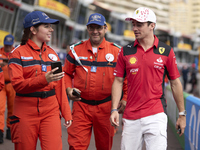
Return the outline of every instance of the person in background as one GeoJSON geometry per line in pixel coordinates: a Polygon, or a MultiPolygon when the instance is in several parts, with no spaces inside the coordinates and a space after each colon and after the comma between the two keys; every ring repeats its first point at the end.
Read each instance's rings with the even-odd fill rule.
{"type": "MultiPolygon", "coordinates": [[[[95,140],[97,150],[111,150],[112,146],[113,139],[114,133],[114,129],[108,121],[109,121],[111,106],[111,89],[114,78],[113,72],[116,65],[118,55],[120,48],[115,44],[109,42],[105,40],[105,34],[107,31],[107,27],[105,17],[101,14],[95,13],[90,15],[88,20],[87,27],[87,31],[90,38],[84,42],[82,41],[70,47],[71,49],[68,54],[65,63],[64,70],[66,74],[65,77],[67,92],[70,100],[74,100],[72,113],[73,119],[73,124],[68,129],[68,136],[69,150],[85,150],[88,148],[91,138],[92,130],[93,128],[95,140]],[[81,98],[73,95],[73,91],[74,89],[81,94],[81,98]],[[72,84],[72,80],[74,80],[73,87],[72,84]]],[[[128,87],[124,83],[124,95],[120,103],[121,105],[120,109],[124,109],[124,106],[126,102],[126,89],[128,87]]]]}
{"type": "Polygon", "coordinates": [[[188,65],[184,65],[182,68],[182,72],[183,82],[183,90],[185,91],[186,90],[186,86],[188,81],[188,77],[189,69],[187,66],[188,65]]]}
{"type": "Polygon", "coordinates": [[[0,93],[0,99],[1,97],[0,104],[0,143],[3,143],[4,131],[4,123],[5,117],[6,101],[7,103],[7,118],[6,123],[7,127],[6,134],[6,139],[7,139],[11,140],[10,125],[10,118],[8,118],[12,115],[13,111],[13,106],[15,95],[15,91],[10,81],[10,78],[8,74],[8,61],[10,52],[14,49],[13,45],[14,43],[14,39],[13,35],[9,34],[4,37],[4,48],[3,46],[0,50],[0,66],[1,66],[3,71],[4,77],[5,86],[4,87],[0,93]]]}
{"type": "Polygon", "coordinates": [[[193,63],[191,69],[191,77],[190,82],[192,86],[191,87],[191,91],[190,89],[189,93],[193,93],[196,85],[197,83],[197,79],[196,74],[197,72],[195,68],[195,63],[193,63]]]}
{"type": "Polygon", "coordinates": [[[47,46],[46,42],[49,42],[53,31],[52,24],[58,24],[59,20],[49,18],[44,12],[38,11],[33,11],[26,15],[23,22],[24,28],[24,33],[22,37],[21,44],[11,52],[9,62],[9,73],[11,80],[11,82],[16,92],[16,98],[15,96],[13,116],[11,116],[11,129],[12,141],[14,142],[16,150],[35,150],[38,139],[40,139],[41,147],[42,149],[51,150],[62,150],[61,115],[65,120],[65,125],[67,129],[70,126],[72,122],[71,110],[67,98],[64,80],[64,72],[54,73],[58,68],[58,67],[51,70],[51,62],[61,61],[60,60],[56,52],[51,47],[47,46]]]}
{"type": "Polygon", "coordinates": [[[4,77],[2,68],[0,66],[0,91],[3,89],[4,85],[4,77]]]}
{"type": "Polygon", "coordinates": [[[164,113],[166,108],[166,102],[164,96],[164,82],[165,74],[167,73],[169,78],[171,89],[179,111],[179,116],[176,125],[176,129],[180,128],[181,130],[180,136],[183,135],[186,125],[186,113],[184,105],[183,92],[181,83],[179,79],[180,75],[177,67],[175,55],[172,48],[159,40],[154,34],[154,30],[156,23],[156,14],[150,9],[145,7],[141,7],[136,10],[131,18],[126,18],[126,20],[131,21],[136,40],[133,42],[121,48],[121,50],[119,54],[115,71],[115,79],[112,86],[112,107],[110,119],[112,126],[119,126],[119,115],[117,109],[121,94],[122,85],[124,76],[126,74],[128,82],[128,90],[127,103],[124,111],[123,118],[124,128],[123,128],[121,144],[121,150],[134,150],[142,149],[143,142],[145,142],[146,150],[167,150],[167,115],[164,113]]]}

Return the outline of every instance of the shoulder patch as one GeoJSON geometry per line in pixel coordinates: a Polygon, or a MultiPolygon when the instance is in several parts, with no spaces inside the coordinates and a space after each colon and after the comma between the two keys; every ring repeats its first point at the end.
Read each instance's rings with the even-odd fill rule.
{"type": "Polygon", "coordinates": [[[79,41],[81,42],[78,42],[74,44],[73,43],[74,47],[83,43],[83,41],[79,41]]]}
{"type": "Polygon", "coordinates": [[[137,47],[134,47],[134,41],[124,46],[123,47],[123,54],[124,56],[128,55],[132,55],[136,53],[137,51],[137,47]]]}
{"type": "Polygon", "coordinates": [[[113,45],[121,49],[121,46],[120,46],[115,43],[113,43],[113,45]]]}
{"type": "Polygon", "coordinates": [[[159,48],[155,48],[154,51],[155,54],[163,55],[168,56],[170,52],[171,48],[171,47],[164,43],[160,41],[159,40],[158,47],[159,48]]]}

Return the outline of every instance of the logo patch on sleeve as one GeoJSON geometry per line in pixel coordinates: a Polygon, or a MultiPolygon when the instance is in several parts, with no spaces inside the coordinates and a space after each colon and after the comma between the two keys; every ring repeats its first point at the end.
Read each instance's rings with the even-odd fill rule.
{"type": "Polygon", "coordinates": [[[34,58],[32,56],[28,57],[21,56],[21,59],[24,60],[29,60],[34,58]]]}
{"type": "Polygon", "coordinates": [[[48,54],[49,59],[54,60],[52,61],[57,61],[58,59],[58,57],[54,54],[48,54]]]}

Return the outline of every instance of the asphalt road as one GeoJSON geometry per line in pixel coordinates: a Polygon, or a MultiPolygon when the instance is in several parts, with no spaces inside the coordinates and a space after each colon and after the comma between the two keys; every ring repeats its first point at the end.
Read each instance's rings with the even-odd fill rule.
{"type": "MultiPolygon", "coordinates": [[[[168,125],[168,146],[167,150],[182,150],[182,149],[179,143],[174,134],[168,125]]],[[[122,127],[121,126],[118,128],[118,132],[117,132],[114,137],[112,150],[120,150],[121,136],[122,131],[122,127]]],[[[4,133],[4,143],[2,144],[0,144],[0,150],[14,150],[14,145],[11,141],[6,139],[4,133]]],[[[67,135],[67,131],[63,125],[62,127],[62,136],[63,146],[63,150],[68,150],[67,135]]],[[[93,134],[91,140],[88,150],[95,150],[95,144],[93,134]]],[[[37,146],[37,150],[41,150],[40,146],[40,142],[38,140],[37,146]]],[[[63,123],[64,119],[63,121],[62,119],[62,125],[63,123]]],[[[142,149],[145,150],[145,148],[142,149]]],[[[6,128],[5,129],[6,131],[6,128]]]]}

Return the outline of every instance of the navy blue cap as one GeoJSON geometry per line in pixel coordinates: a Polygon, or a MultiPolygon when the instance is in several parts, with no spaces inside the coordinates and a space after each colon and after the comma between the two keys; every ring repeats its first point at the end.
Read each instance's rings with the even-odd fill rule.
{"type": "Polygon", "coordinates": [[[103,15],[98,13],[93,13],[95,14],[91,14],[88,20],[88,23],[85,25],[96,24],[101,26],[106,25],[106,21],[104,16],[103,15]]]}
{"type": "Polygon", "coordinates": [[[8,35],[6,35],[4,39],[4,45],[13,45],[14,43],[14,36],[10,34],[8,35]]]}
{"type": "Polygon", "coordinates": [[[42,23],[58,24],[59,22],[59,20],[54,19],[50,19],[48,15],[47,16],[44,12],[38,11],[34,11],[26,15],[23,22],[24,28],[28,28],[37,24],[42,23]]]}

